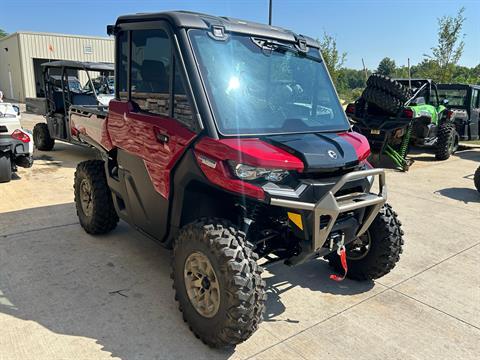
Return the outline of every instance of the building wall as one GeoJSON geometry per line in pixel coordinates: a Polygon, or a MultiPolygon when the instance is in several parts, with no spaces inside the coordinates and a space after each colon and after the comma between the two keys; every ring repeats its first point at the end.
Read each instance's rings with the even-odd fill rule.
{"type": "MultiPolygon", "coordinates": [[[[4,93],[6,97],[10,97],[8,73],[8,69],[11,72],[14,91],[14,99],[23,102],[28,97],[36,97],[36,89],[33,59],[64,60],[89,61],[96,62],[114,62],[114,40],[109,38],[44,33],[24,32],[18,32],[0,40],[0,88],[4,93]],[[6,47],[10,48],[8,52],[3,49],[6,47]]],[[[87,80],[82,77],[80,79],[83,83],[87,80]]]]}
{"type": "Polygon", "coordinates": [[[1,39],[0,40],[0,89],[3,93],[5,98],[17,99],[17,100],[22,98],[24,94],[21,65],[19,44],[18,37],[19,37],[17,33],[16,33],[1,39]]]}
{"type": "Polygon", "coordinates": [[[114,39],[80,36],[33,33],[20,33],[20,48],[24,78],[25,97],[36,97],[36,91],[33,61],[34,58],[40,58],[54,60],[70,60],[100,62],[114,62],[114,39]]]}

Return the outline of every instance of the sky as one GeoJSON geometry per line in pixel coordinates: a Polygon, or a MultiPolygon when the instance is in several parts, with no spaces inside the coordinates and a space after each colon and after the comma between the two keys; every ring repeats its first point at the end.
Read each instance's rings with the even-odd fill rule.
{"type": "MultiPolygon", "coordinates": [[[[464,26],[465,48],[459,65],[474,66],[480,63],[480,0],[288,0],[273,0],[273,25],[280,26],[319,39],[325,31],[336,38],[339,50],[348,54],[345,66],[358,69],[362,68],[362,57],[368,69],[375,69],[382,58],[386,56],[393,58],[398,66],[407,64],[408,57],[413,65],[424,58],[423,54],[430,54],[437,41],[437,19],[444,15],[454,15],[463,5],[467,19],[464,26]]],[[[9,33],[19,30],[102,36],[106,36],[106,25],[114,23],[118,15],[142,12],[156,12],[168,10],[188,10],[233,17],[264,23],[268,22],[268,0],[179,0],[175,1],[163,0],[0,0],[0,27],[9,33]]]]}

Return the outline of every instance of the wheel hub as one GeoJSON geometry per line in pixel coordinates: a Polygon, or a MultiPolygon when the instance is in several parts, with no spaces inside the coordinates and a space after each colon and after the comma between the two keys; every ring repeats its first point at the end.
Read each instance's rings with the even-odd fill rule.
{"type": "Polygon", "coordinates": [[[91,186],[87,179],[83,179],[80,185],[80,201],[83,213],[87,216],[91,216],[93,212],[93,204],[91,186]]]}
{"type": "Polygon", "coordinates": [[[185,262],[184,269],[184,276],[185,286],[189,300],[197,312],[201,315],[208,318],[215,316],[218,311],[220,304],[220,291],[218,279],[211,263],[207,256],[198,251],[189,255],[185,262]]]}
{"type": "Polygon", "coordinates": [[[366,257],[369,252],[371,244],[371,238],[368,231],[356,239],[347,247],[347,251],[346,253],[347,259],[352,260],[360,260],[366,257]]]}

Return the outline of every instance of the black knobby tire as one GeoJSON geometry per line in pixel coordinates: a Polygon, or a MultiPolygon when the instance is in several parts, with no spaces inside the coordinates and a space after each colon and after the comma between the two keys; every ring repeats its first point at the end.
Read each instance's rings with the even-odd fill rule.
{"type": "Polygon", "coordinates": [[[413,94],[411,90],[400,83],[390,78],[390,77],[379,74],[372,74],[367,81],[367,86],[376,88],[384,91],[399,99],[403,103],[404,103],[411,98],[413,94]]]}
{"type": "Polygon", "coordinates": [[[262,269],[257,263],[258,257],[245,240],[245,234],[239,230],[226,220],[211,218],[197,221],[182,228],[175,242],[172,269],[173,288],[175,289],[175,297],[183,314],[183,318],[188,324],[193,333],[205,343],[212,347],[227,347],[234,346],[248,339],[257,329],[262,319],[266,300],[265,283],[261,277],[262,269]],[[219,310],[211,317],[202,316],[195,308],[191,301],[187,292],[184,268],[188,257],[195,252],[201,252],[208,258],[218,278],[220,293],[219,310]]]}
{"type": "Polygon", "coordinates": [[[11,181],[12,173],[12,168],[10,156],[8,153],[1,153],[0,156],[0,183],[4,183],[9,182],[11,181]]]}
{"type": "Polygon", "coordinates": [[[119,219],[113,204],[111,192],[108,186],[106,178],[104,162],[100,160],[89,160],[79,163],[77,166],[74,179],[74,185],[75,203],[78,217],[81,225],[87,233],[94,234],[104,234],[114,229],[118,223],[119,219]],[[83,205],[82,207],[82,198],[85,194],[81,191],[83,186],[90,187],[90,196],[91,202],[87,214],[83,205]]]}
{"type": "Polygon", "coordinates": [[[368,102],[374,104],[383,110],[392,114],[396,114],[403,106],[403,102],[397,98],[379,89],[371,87],[367,87],[362,93],[362,97],[368,102]]]}
{"type": "MultiPolygon", "coordinates": [[[[367,231],[370,238],[370,247],[364,256],[356,260],[352,259],[348,257],[352,244],[347,245],[347,262],[348,268],[347,277],[351,279],[362,281],[376,279],[385,275],[391,271],[399,260],[404,242],[402,237],[403,233],[400,222],[397,218],[397,214],[392,209],[390,205],[385,204],[381,209],[367,231]]],[[[339,256],[334,252],[325,257],[333,268],[337,271],[341,273],[343,272],[339,256]]]]}
{"type": "Polygon", "coordinates": [[[34,126],[33,133],[33,138],[35,147],[39,150],[44,151],[49,151],[53,149],[55,143],[55,139],[53,139],[50,135],[47,124],[43,123],[39,123],[34,126]]]}
{"type": "Polygon", "coordinates": [[[437,160],[444,160],[448,159],[451,155],[455,153],[458,148],[459,144],[459,136],[453,123],[444,123],[439,126],[437,134],[437,140],[435,152],[435,156],[437,160]]]}
{"type": "Polygon", "coordinates": [[[474,182],[475,186],[480,193],[480,167],[478,167],[474,175],[474,182]]]}

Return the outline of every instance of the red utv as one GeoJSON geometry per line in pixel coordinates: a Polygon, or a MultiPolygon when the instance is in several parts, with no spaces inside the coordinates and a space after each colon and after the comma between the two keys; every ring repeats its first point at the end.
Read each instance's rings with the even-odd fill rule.
{"type": "Polygon", "coordinates": [[[120,217],[146,235],[173,249],[173,280],[179,307],[194,333],[208,345],[218,347],[238,344],[251,336],[261,320],[266,298],[259,258],[294,265],[323,256],[343,276],[332,276],[337,281],[345,276],[359,280],[376,279],[388,273],[400,258],[403,234],[396,214],[386,202],[385,175],[383,169],[374,169],[368,164],[369,146],[364,137],[351,131],[320,53],[317,41],[290,31],[234,19],[186,12],[123,15],[107,31],[116,38],[115,99],[110,102],[108,111],[72,105],[70,109],[70,133],[78,140],[98,148],[104,159],[79,163],[75,176],[75,201],[81,225],[90,234],[102,234],[113,230],[120,217]]]}

